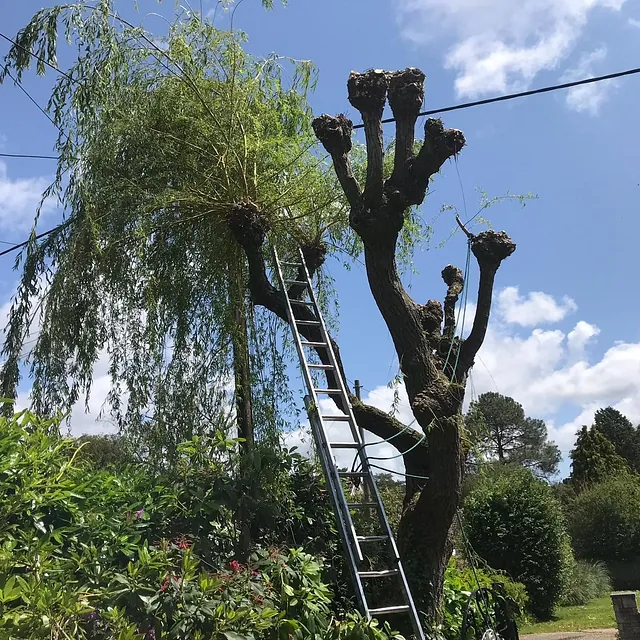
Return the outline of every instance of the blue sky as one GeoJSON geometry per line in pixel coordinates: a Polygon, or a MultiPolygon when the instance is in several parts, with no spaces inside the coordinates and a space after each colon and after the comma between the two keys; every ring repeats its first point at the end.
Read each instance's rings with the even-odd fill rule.
{"type": "MultiPolygon", "coordinates": [[[[496,303],[489,336],[473,372],[467,398],[493,389],[516,398],[530,415],[546,419],[551,435],[567,453],[577,426],[590,422],[594,409],[612,403],[640,424],[640,303],[637,298],[640,176],[640,132],[636,126],[640,76],[582,88],[444,114],[445,125],[464,130],[468,143],[457,162],[444,167],[422,211],[427,222],[435,219],[442,204],[453,204],[470,215],[476,212],[479,186],[493,196],[533,192],[539,197],[523,209],[514,203],[500,204],[486,212],[494,227],[507,230],[519,247],[501,269],[496,284],[496,303]]],[[[636,0],[521,0],[515,13],[512,0],[290,0],[288,7],[265,13],[257,0],[244,0],[236,12],[235,26],[249,33],[249,50],[262,56],[271,52],[314,61],[320,72],[318,88],[311,100],[315,113],[346,113],[358,120],[346,98],[346,80],[351,69],[420,67],[427,74],[426,109],[638,66],[640,47],[640,3],[636,0]]],[[[360,378],[375,404],[388,407],[392,393],[384,386],[397,371],[391,341],[371,298],[361,266],[347,273],[332,265],[338,286],[341,315],[340,343],[349,379],[360,378]]],[[[38,196],[54,170],[53,162],[0,158],[0,241],[21,240],[29,228],[38,196]]],[[[0,152],[50,154],[56,131],[19,90],[8,83],[0,86],[0,152]]],[[[442,249],[435,246],[455,228],[452,216],[443,214],[435,222],[435,243],[416,258],[419,274],[411,277],[411,294],[420,302],[444,296],[439,270],[450,262],[464,267],[466,246],[458,233],[442,249]]],[[[23,0],[0,8],[0,30],[12,36],[46,0],[23,0]]],[[[170,16],[175,4],[140,0],[140,16],[149,30],[162,30],[163,22],[147,13],[157,11],[170,16]]],[[[17,279],[11,256],[0,258],[0,304],[9,300],[17,279]]],[[[42,105],[46,102],[54,76],[25,78],[25,86],[42,105]]],[[[74,411],[75,430],[97,430],[93,418],[74,411]]],[[[107,386],[99,370],[92,408],[98,409],[107,386]]],[[[43,216],[42,229],[54,225],[60,213],[52,209],[43,216]]],[[[132,0],[118,0],[118,8],[133,15],[132,0]]],[[[469,300],[474,300],[478,274],[472,271],[469,300]]],[[[218,10],[219,26],[228,25],[228,14],[218,10]]],[[[204,0],[204,11],[211,11],[216,3],[204,0]]]]}

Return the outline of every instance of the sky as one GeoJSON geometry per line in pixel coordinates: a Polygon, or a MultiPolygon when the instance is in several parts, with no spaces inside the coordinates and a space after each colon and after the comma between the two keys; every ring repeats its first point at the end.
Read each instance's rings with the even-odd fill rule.
{"type": "MultiPolygon", "coordinates": [[[[524,207],[508,200],[483,212],[495,229],[508,231],[518,251],[503,264],[496,279],[495,300],[489,331],[467,385],[467,403],[488,390],[514,397],[531,417],[542,418],[564,455],[560,475],[569,474],[569,453],[580,425],[590,423],[597,408],[612,405],[640,424],[640,302],[637,295],[640,175],[640,130],[637,126],[637,105],[640,100],[640,75],[446,114],[443,122],[466,133],[467,145],[457,160],[444,165],[420,214],[435,227],[430,247],[416,255],[416,272],[405,280],[417,302],[445,296],[440,270],[450,262],[464,268],[467,249],[451,213],[440,213],[441,205],[454,204],[463,219],[477,212],[480,188],[492,196],[532,193],[538,196],[524,207]]],[[[310,98],[314,113],[344,113],[359,121],[346,97],[346,81],[351,70],[421,68],[427,75],[425,108],[430,109],[636,67],[640,58],[640,2],[636,0],[520,0],[516,12],[512,0],[290,0],[287,6],[264,12],[258,0],[243,0],[235,13],[234,26],[249,34],[248,50],[258,55],[279,54],[313,61],[319,70],[318,88],[310,98]]],[[[388,410],[394,394],[386,384],[398,373],[392,343],[370,293],[361,264],[347,272],[336,263],[328,265],[336,280],[340,311],[339,341],[348,378],[362,380],[363,399],[388,410]]],[[[9,243],[26,238],[42,191],[51,180],[55,167],[52,161],[0,158],[0,241],[9,243]]],[[[51,155],[56,130],[19,89],[8,82],[0,86],[0,152],[51,155]]],[[[109,387],[104,364],[99,362],[89,415],[81,406],[74,408],[71,424],[75,434],[109,429],[95,418],[109,387]]],[[[47,0],[4,1],[0,6],[0,31],[12,37],[47,0]]],[[[175,3],[139,0],[138,21],[151,31],[164,29],[157,13],[170,18],[175,3]]],[[[0,313],[6,314],[18,277],[12,255],[0,257],[0,313]]],[[[28,74],[23,85],[40,105],[45,105],[54,79],[53,71],[44,77],[28,74]]],[[[203,0],[201,8],[224,28],[230,16],[211,0],[203,0]]],[[[58,221],[61,212],[48,202],[38,226],[47,229],[58,221]]],[[[477,268],[471,268],[466,322],[470,324],[477,285],[477,268]]],[[[136,17],[132,0],[116,0],[116,6],[129,17],[136,17]]],[[[409,423],[412,418],[402,391],[398,417],[409,423]]],[[[305,429],[291,433],[290,442],[305,445],[305,429]]],[[[387,444],[374,450],[382,457],[396,453],[387,444]]],[[[391,469],[401,469],[400,459],[384,462],[391,469]]],[[[28,396],[29,381],[25,379],[21,392],[28,396]]],[[[0,56],[9,45],[0,40],[0,56]]],[[[386,135],[393,136],[393,125],[387,125],[386,135]]]]}

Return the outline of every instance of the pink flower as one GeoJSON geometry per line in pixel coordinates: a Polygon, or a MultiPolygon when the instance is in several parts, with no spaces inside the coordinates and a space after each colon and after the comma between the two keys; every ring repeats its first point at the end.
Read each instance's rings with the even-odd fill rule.
{"type": "Polygon", "coordinates": [[[237,560],[233,560],[229,563],[229,567],[235,572],[236,572],[240,571],[240,567],[241,568],[239,563],[237,560]]]}
{"type": "Polygon", "coordinates": [[[135,512],[135,514],[138,520],[141,520],[143,517],[145,511],[143,507],[135,512]]]}

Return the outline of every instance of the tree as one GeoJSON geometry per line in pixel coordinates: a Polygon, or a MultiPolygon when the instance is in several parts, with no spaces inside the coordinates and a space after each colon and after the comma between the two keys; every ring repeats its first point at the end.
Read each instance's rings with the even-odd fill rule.
{"type": "Polygon", "coordinates": [[[640,473],[640,431],[632,426],[632,424],[622,413],[611,407],[607,407],[596,411],[594,419],[594,427],[612,443],[617,454],[626,460],[630,468],[636,473],[640,473]]]}
{"type": "Polygon", "coordinates": [[[549,619],[560,598],[572,558],[561,507],[548,484],[536,478],[530,470],[512,466],[505,466],[483,475],[465,500],[463,512],[466,531],[472,547],[492,568],[505,570],[515,581],[522,582],[527,588],[530,611],[539,619],[549,619]]]}
{"type": "MultiPolygon", "coordinates": [[[[392,416],[366,405],[353,396],[351,400],[357,422],[383,439],[393,436],[392,444],[403,454],[407,477],[404,508],[397,536],[416,602],[431,620],[436,617],[446,566],[452,550],[453,521],[461,495],[463,459],[461,439],[461,410],[467,376],[485,336],[490,312],[494,279],[499,266],[516,248],[505,232],[487,231],[474,235],[461,224],[481,271],[477,307],[470,335],[464,340],[456,337],[455,306],[465,284],[461,270],[449,264],[441,273],[447,289],[444,304],[432,299],[423,304],[416,303],[403,287],[395,261],[402,232],[416,220],[411,208],[422,204],[430,181],[445,161],[459,154],[466,141],[461,131],[446,129],[438,118],[425,121],[424,140],[415,154],[415,126],[424,96],[424,73],[414,68],[392,73],[378,70],[351,74],[348,83],[349,102],[362,116],[365,128],[367,161],[363,188],[350,163],[353,123],[345,116],[322,115],[313,121],[314,131],[333,161],[334,169],[350,206],[349,224],[362,244],[369,287],[393,340],[413,414],[426,437],[399,424],[392,416]],[[387,98],[397,123],[392,167],[385,173],[382,115],[387,98]]],[[[267,308],[282,319],[287,319],[284,293],[271,283],[263,252],[271,225],[267,216],[253,202],[239,203],[229,215],[229,226],[248,257],[249,285],[254,303],[267,308]]],[[[300,326],[305,339],[319,341],[319,332],[310,324],[300,326]]],[[[296,317],[301,320],[314,320],[312,312],[296,304],[296,317]]],[[[336,383],[332,371],[326,371],[327,383],[330,388],[336,383]]],[[[318,251],[318,260],[309,265],[314,273],[324,258],[318,251]]],[[[318,348],[318,357],[325,363],[329,361],[325,350],[318,348]]],[[[332,339],[334,349],[339,353],[338,344],[332,339]]]]}
{"type": "MultiPolygon", "coordinates": [[[[56,146],[60,156],[57,178],[46,195],[58,195],[65,209],[64,222],[40,244],[33,241],[26,250],[21,283],[10,314],[2,376],[3,396],[13,397],[19,380],[23,349],[34,313],[42,307],[42,325],[31,354],[33,408],[42,413],[71,406],[80,396],[89,397],[95,362],[106,356],[112,383],[108,406],[122,430],[148,452],[150,459],[171,464],[178,443],[221,427],[231,409],[227,391],[230,385],[235,397],[235,422],[248,450],[255,437],[278,441],[288,405],[284,355],[278,349],[285,328],[270,314],[250,304],[246,287],[246,259],[225,224],[229,209],[238,201],[257,202],[270,222],[274,240],[286,247],[308,242],[329,227],[333,245],[344,248],[345,206],[335,180],[317,155],[306,97],[316,77],[310,64],[275,57],[253,59],[242,49],[243,34],[218,30],[194,13],[179,13],[165,38],[158,38],[120,18],[109,0],[43,9],[23,28],[6,58],[0,82],[11,68],[18,82],[34,59],[28,52],[37,52],[39,72],[56,63],[57,30],[60,23],[78,48],[77,61],[59,76],[50,101],[50,113],[60,132],[56,146]]],[[[320,286],[326,288],[330,282],[319,272],[320,286]]]]}
{"type": "Polygon", "coordinates": [[[475,401],[471,403],[466,419],[466,424],[472,442],[475,446],[476,455],[489,461],[496,460],[501,464],[514,463],[528,468],[542,476],[550,476],[556,474],[561,457],[560,451],[556,444],[547,440],[547,429],[544,421],[526,417],[522,406],[512,398],[492,392],[483,394],[475,401]]]}
{"type": "Polygon", "coordinates": [[[570,454],[572,461],[570,479],[577,490],[581,490],[590,485],[598,483],[608,478],[628,470],[627,462],[617,454],[613,445],[597,428],[584,426],[577,433],[576,443],[570,454]]]}

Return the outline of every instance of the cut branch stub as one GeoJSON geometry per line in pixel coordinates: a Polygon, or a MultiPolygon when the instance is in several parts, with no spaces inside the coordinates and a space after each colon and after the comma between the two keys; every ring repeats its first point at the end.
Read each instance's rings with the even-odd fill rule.
{"type": "Polygon", "coordinates": [[[444,335],[448,340],[452,340],[455,332],[455,306],[460,294],[464,287],[464,280],[462,272],[459,268],[453,265],[448,265],[442,270],[441,274],[444,281],[448,288],[444,305],[444,335]]]}
{"type": "Polygon", "coordinates": [[[349,153],[352,147],[352,142],[351,138],[353,129],[353,122],[343,114],[334,117],[327,114],[323,114],[313,120],[312,127],[317,138],[323,145],[329,154],[333,155],[345,155],[349,153]]]}
{"type": "Polygon", "coordinates": [[[301,248],[310,275],[313,275],[324,263],[327,252],[327,247],[322,241],[318,241],[311,244],[306,244],[301,248]]]}
{"type": "Polygon", "coordinates": [[[254,203],[239,203],[232,206],[227,218],[227,222],[232,233],[236,240],[244,247],[249,246],[254,247],[258,247],[262,246],[269,228],[268,218],[259,209],[254,203]]]}
{"type": "Polygon", "coordinates": [[[348,98],[351,105],[364,115],[376,116],[381,118],[385,105],[389,83],[389,73],[382,70],[370,70],[363,73],[351,72],[347,83],[348,91],[348,98]]]}
{"type": "Polygon", "coordinates": [[[388,94],[389,102],[392,112],[397,121],[412,118],[414,122],[417,118],[424,99],[424,89],[425,75],[420,69],[414,68],[407,68],[407,69],[390,74],[388,94]]]}
{"type": "Polygon", "coordinates": [[[501,262],[512,254],[516,250],[516,245],[505,232],[497,232],[490,230],[474,236],[471,242],[471,250],[477,259],[480,266],[484,266],[498,268],[501,262]]]}

